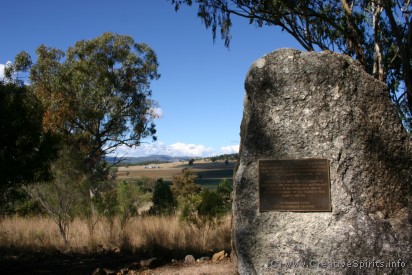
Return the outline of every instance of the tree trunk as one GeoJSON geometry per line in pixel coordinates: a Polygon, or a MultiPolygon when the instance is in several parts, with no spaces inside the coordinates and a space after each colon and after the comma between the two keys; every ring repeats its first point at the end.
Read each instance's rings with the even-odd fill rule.
{"type": "Polygon", "coordinates": [[[347,21],[348,25],[350,31],[346,38],[348,41],[348,48],[353,50],[355,52],[356,58],[366,69],[366,59],[364,51],[362,44],[361,32],[355,23],[352,11],[353,7],[349,5],[349,3],[345,0],[341,0],[341,3],[346,16],[347,21]]]}
{"type": "Polygon", "coordinates": [[[374,54],[373,75],[374,77],[384,82],[385,82],[386,78],[384,71],[382,59],[382,50],[381,43],[379,35],[380,30],[379,27],[380,16],[382,11],[382,6],[378,3],[372,2],[373,27],[374,33],[374,54]]]}
{"type": "Polygon", "coordinates": [[[64,241],[66,247],[68,244],[68,229],[67,231],[68,227],[66,223],[65,225],[65,221],[61,220],[65,218],[61,218],[60,216],[58,224],[60,234],[62,237],[64,241]]]}
{"type": "Polygon", "coordinates": [[[403,71],[407,97],[409,112],[410,115],[412,115],[412,67],[411,69],[412,63],[412,17],[408,25],[408,38],[403,48],[402,55],[402,57],[404,69],[403,71]]]}

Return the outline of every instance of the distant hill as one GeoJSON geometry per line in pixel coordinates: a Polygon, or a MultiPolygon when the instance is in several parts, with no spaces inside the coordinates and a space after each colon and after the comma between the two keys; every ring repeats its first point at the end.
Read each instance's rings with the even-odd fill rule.
{"type": "MultiPolygon", "coordinates": [[[[188,157],[184,156],[180,157],[173,157],[165,155],[149,155],[151,156],[139,157],[124,157],[122,163],[123,164],[138,164],[143,163],[170,162],[183,161],[187,161],[193,157],[188,157]]],[[[114,157],[106,156],[106,161],[110,163],[114,163],[120,159],[114,157]]]]}

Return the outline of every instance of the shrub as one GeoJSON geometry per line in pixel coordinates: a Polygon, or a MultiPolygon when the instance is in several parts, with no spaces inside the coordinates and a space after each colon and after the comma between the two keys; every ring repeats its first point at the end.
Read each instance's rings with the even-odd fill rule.
{"type": "Polygon", "coordinates": [[[231,183],[227,179],[223,179],[218,186],[216,192],[219,197],[220,197],[221,201],[222,207],[224,210],[226,212],[230,211],[232,206],[232,197],[233,187],[231,183]]]}
{"type": "Polygon", "coordinates": [[[225,214],[227,212],[223,205],[222,199],[217,192],[213,191],[209,191],[208,189],[204,189],[200,194],[201,200],[196,209],[198,218],[197,221],[201,227],[206,227],[204,226],[213,227],[220,223],[221,219],[225,214]]]}
{"type": "Polygon", "coordinates": [[[152,202],[153,204],[150,210],[150,214],[161,215],[170,215],[174,213],[176,205],[176,201],[173,196],[173,194],[171,188],[169,184],[164,182],[163,179],[159,178],[156,182],[153,193],[152,202]]]}
{"type": "Polygon", "coordinates": [[[227,211],[223,206],[222,197],[217,192],[206,189],[203,189],[200,193],[187,196],[184,200],[180,196],[179,205],[180,212],[179,219],[182,221],[194,226],[199,233],[202,241],[202,245],[205,249],[207,246],[207,237],[210,231],[214,229],[219,225],[220,225],[227,211]]]}
{"type": "Polygon", "coordinates": [[[201,187],[200,186],[195,184],[195,180],[196,176],[193,173],[191,169],[186,168],[182,170],[182,175],[176,176],[174,176],[172,187],[172,191],[175,198],[179,198],[180,197],[185,198],[193,194],[197,194],[201,191],[201,187]]]}
{"type": "Polygon", "coordinates": [[[81,154],[72,148],[64,147],[59,153],[59,157],[52,165],[53,180],[46,182],[35,184],[26,188],[31,197],[38,202],[45,211],[53,220],[57,224],[60,233],[66,244],[68,239],[69,227],[75,216],[76,212],[76,206],[79,205],[82,195],[79,187],[85,180],[85,175],[79,166],[81,162],[81,154]]]}
{"type": "Polygon", "coordinates": [[[147,199],[143,197],[148,193],[142,192],[138,185],[126,181],[122,181],[122,182],[118,184],[117,191],[117,212],[119,216],[120,220],[121,229],[124,229],[127,223],[132,216],[136,216],[138,213],[138,209],[144,204],[147,199]]]}

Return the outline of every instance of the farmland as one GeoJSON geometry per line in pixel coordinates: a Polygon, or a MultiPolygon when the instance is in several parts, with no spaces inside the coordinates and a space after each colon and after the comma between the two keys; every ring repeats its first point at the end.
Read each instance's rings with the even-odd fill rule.
{"type": "Polygon", "coordinates": [[[195,161],[193,165],[188,165],[188,162],[179,162],[148,165],[128,166],[118,167],[117,174],[117,180],[131,180],[146,177],[154,179],[161,178],[168,182],[173,182],[173,176],[179,175],[182,173],[182,169],[187,168],[191,169],[197,176],[195,182],[200,185],[207,188],[214,189],[222,179],[227,179],[232,182],[233,171],[236,163],[235,161],[229,161],[228,165],[221,161],[211,162],[209,161],[199,160],[201,161],[195,161]]]}

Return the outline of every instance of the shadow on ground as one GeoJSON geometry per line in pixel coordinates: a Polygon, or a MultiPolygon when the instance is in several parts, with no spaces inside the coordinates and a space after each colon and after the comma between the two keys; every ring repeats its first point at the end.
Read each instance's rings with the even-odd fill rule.
{"type": "MultiPolygon", "coordinates": [[[[26,249],[0,247],[0,274],[119,274],[139,274],[144,271],[173,263],[173,266],[180,264],[189,252],[160,250],[151,257],[145,257],[136,253],[123,253],[119,251],[102,251],[90,254],[86,254],[70,252],[60,252],[59,250],[39,251],[33,251],[26,249]]],[[[210,255],[196,255],[196,253],[191,253],[197,258],[203,256],[212,256],[210,255]]]]}

